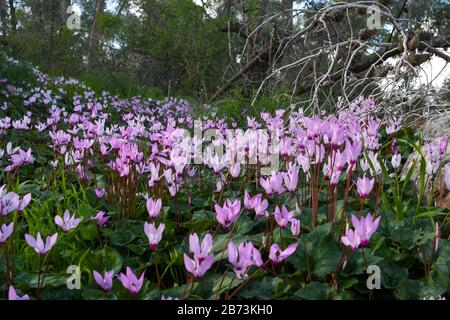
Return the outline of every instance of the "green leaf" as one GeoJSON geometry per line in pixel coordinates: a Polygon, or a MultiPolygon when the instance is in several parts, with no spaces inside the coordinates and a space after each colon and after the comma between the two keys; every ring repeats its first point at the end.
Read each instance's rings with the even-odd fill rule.
{"type": "Polygon", "coordinates": [[[450,241],[446,240],[441,240],[440,243],[439,256],[435,262],[433,263],[432,268],[431,275],[433,280],[442,287],[449,291],[450,291],[450,241]]]}
{"type": "Polygon", "coordinates": [[[268,300],[277,298],[277,296],[281,296],[287,292],[290,288],[290,286],[283,282],[283,280],[277,277],[270,276],[266,276],[261,279],[259,279],[252,281],[248,284],[240,291],[238,295],[240,298],[247,299],[268,300]]]}
{"type": "Polygon", "coordinates": [[[85,260],[87,264],[91,270],[96,270],[99,272],[101,272],[113,270],[117,273],[121,270],[123,265],[122,262],[122,258],[118,252],[114,249],[110,247],[106,247],[102,249],[97,251],[91,251],[90,258],[85,260]]]}
{"type": "Polygon", "coordinates": [[[417,158],[413,163],[408,171],[406,176],[403,182],[402,189],[402,193],[404,192],[407,186],[408,186],[417,163],[417,158]]]}
{"type": "Polygon", "coordinates": [[[189,229],[193,232],[199,233],[203,233],[217,223],[214,217],[214,216],[213,212],[206,210],[200,210],[194,212],[191,220],[187,221],[183,223],[183,226],[189,229]]]}
{"type": "Polygon", "coordinates": [[[448,214],[441,209],[437,208],[435,209],[431,209],[427,211],[423,212],[420,213],[415,215],[415,218],[427,218],[439,216],[444,216],[448,214]]]}
{"type": "Polygon", "coordinates": [[[100,289],[87,288],[86,289],[82,289],[82,293],[83,299],[90,300],[99,300],[104,299],[104,295],[103,291],[99,290],[100,289]]]}
{"type": "Polygon", "coordinates": [[[419,209],[423,194],[424,194],[425,186],[426,165],[425,157],[423,156],[421,157],[420,168],[420,189],[418,197],[417,207],[416,208],[416,213],[418,209],[419,209]]]}
{"type": "Polygon", "coordinates": [[[308,284],[304,287],[305,288],[300,289],[294,293],[295,296],[302,299],[309,300],[324,300],[329,299],[331,291],[331,287],[328,285],[324,283],[316,282],[312,282],[308,284]]]}
{"type": "MultiPolygon", "coordinates": [[[[43,287],[56,287],[65,286],[68,278],[67,274],[48,274],[44,276],[43,287]]],[[[16,282],[26,286],[30,288],[38,288],[38,281],[39,275],[36,273],[31,273],[21,272],[16,278],[16,282]]],[[[42,282],[42,277],[41,280],[42,282]]]]}
{"type": "Polygon", "coordinates": [[[86,220],[91,217],[94,213],[94,211],[92,207],[88,204],[84,202],[83,202],[79,205],[78,210],[78,215],[84,218],[84,220],[86,220]]]}
{"type": "Polygon", "coordinates": [[[428,283],[423,279],[419,280],[405,279],[399,283],[397,288],[395,291],[395,298],[402,300],[420,300],[432,298],[435,298],[441,295],[446,291],[445,288],[428,283]]]}
{"type": "Polygon", "coordinates": [[[386,261],[379,261],[379,265],[381,272],[381,280],[382,286],[386,288],[393,289],[397,288],[401,282],[408,278],[408,271],[407,269],[390,262],[386,261]]]}
{"type": "Polygon", "coordinates": [[[84,240],[92,240],[96,238],[98,233],[96,225],[94,223],[90,223],[85,225],[84,225],[80,228],[80,232],[81,236],[84,240]]]}
{"type": "Polygon", "coordinates": [[[243,282],[243,279],[238,279],[234,276],[234,272],[233,271],[229,272],[225,275],[225,278],[221,275],[217,277],[215,275],[212,288],[215,297],[219,291],[219,287],[220,288],[220,292],[221,294],[225,292],[229,289],[231,289],[230,293],[233,292],[232,288],[235,288],[243,282]]]}
{"type": "Polygon", "coordinates": [[[367,249],[365,252],[366,262],[364,261],[364,257],[360,248],[359,250],[354,252],[352,250],[349,254],[347,259],[347,263],[344,269],[340,271],[340,274],[344,276],[354,275],[361,274],[366,274],[366,263],[367,262],[367,266],[374,265],[378,265],[384,258],[376,256],[372,254],[367,249]]]}
{"type": "Polygon", "coordinates": [[[110,228],[103,230],[104,234],[110,239],[112,244],[115,246],[121,247],[126,245],[130,243],[138,237],[144,238],[145,236],[143,229],[143,224],[132,221],[126,221],[122,220],[122,221],[116,223],[110,228]]]}

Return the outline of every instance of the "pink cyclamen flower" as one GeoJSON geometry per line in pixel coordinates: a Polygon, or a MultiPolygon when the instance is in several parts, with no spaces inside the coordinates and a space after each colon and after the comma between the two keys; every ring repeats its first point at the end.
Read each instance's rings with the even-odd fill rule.
{"type": "Polygon", "coordinates": [[[354,166],[356,164],[357,160],[361,153],[362,148],[361,143],[357,140],[356,140],[352,143],[347,138],[346,143],[345,153],[347,157],[347,160],[350,166],[354,166]]]}
{"type": "Polygon", "coordinates": [[[239,176],[240,171],[241,167],[240,169],[240,164],[238,163],[236,163],[232,165],[231,166],[229,170],[230,174],[234,180],[235,179],[239,176]]]}
{"type": "Polygon", "coordinates": [[[280,140],[280,155],[283,157],[287,157],[291,155],[292,153],[293,148],[292,147],[292,139],[289,137],[285,137],[281,139],[280,140]]]}
{"type": "Polygon", "coordinates": [[[386,133],[389,135],[394,133],[398,131],[402,128],[402,124],[401,123],[402,119],[401,118],[397,119],[395,116],[387,121],[386,129],[386,133]]]}
{"type": "Polygon", "coordinates": [[[30,148],[26,151],[19,149],[17,154],[12,154],[10,157],[11,164],[6,167],[5,167],[4,171],[8,172],[20,167],[21,166],[25,164],[33,164],[35,160],[31,153],[31,148],[30,148]]]}
{"type": "Polygon", "coordinates": [[[144,231],[149,241],[149,245],[150,249],[154,250],[156,249],[159,242],[161,241],[163,232],[165,228],[165,224],[161,224],[156,228],[154,223],[144,223],[144,231]]]}
{"type": "Polygon", "coordinates": [[[301,227],[299,219],[292,218],[290,221],[291,225],[291,232],[294,237],[298,237],[300,234],[301,227]]]}
{"type": "Polygon", "coordinates": [[[289,257],[296,251],[297,247],[297,243],[294,243],[290,245],[284,250],[280,250],[282,249],[277,245],[279,244],[273,244],[270,249],[269,257],[271,261],[275,264],[279,264],[280,263],[289,257]]]}
{"type": "Polygon", "coordinates": [[[297,186],[298,181],[298,177],[299,167],[297,166],[292,166],[288,169],[287,173],[283,173],[284,185],[285,183],[286,189],[290,192],[294,192],[297,186]]]}
{"type": "Polygon", "coordinates": [[[293,217],[294,215],[294,211],[288,211],[288,209],[284,206],[283,205],[281,211],[278,206],[275,209],[274,216],[277,223],[281,229],[282,229],[286,228],[290,221],[293,217]]]}
{"type": "Polygon", "coordinates": [[[357,233],[360,239],[362,247],[363,246],[367,246],[371,237],[375,232],[379,226],[380,221],[381,217],[379,217],[374,220],[371,214],[370,213],[365,217],[361,217],[359,220],[356,216],[352,215],[352,223],[355,229],[355,233],[357,233]]]}
{"type": "Polygon", "coordinates": [[[211,252],[213,244],[213,242],[211,234],[206,234],[200,245],[200,241],[198,235],[195,233],[189,236],[189,252],[203,259],[205,259],[211,252]]]}
{"type": "Polygon", "coordinates": [[[92,221],[96,221],[96,226],[99,228],[103,227],[110,218],[110,216],[105,216],[105,212],[104,211],[100,211],[94,216],[90,217],[91,222],[92,221]]]}
{"type": "Polygon", "coordinates": [[[19,296],[16,291],[14,287],[12,286],[9,287],[8,296],[8,300],[30,300],[30,297],[27,295],[19,296]]]}
{"type": "Polygon", "coordinates": [[[102,198],[105,195],[106,191],[104,188],[98,188],[94,190],[96,195],[98,198],[102,198]]]}
{"type": "Polygon", "coordinates": [[[255,205],[254,209],[256,217],[267,216],[268,214],[267,207],[268,209],[268,200],[266,199],[262,200],[262,202],[260,198],[260,201],[255,205]]]}
{"type": "Polygon", "coordinates": [[[4,224],[1,226],[0,233],[0,245],[4,244],[13,232],[14,224],[12,221],[9,225],[4,224]]]}
{"type": "Polygon", "coordinates": [[[446,153],[448,142],[448,138],[447,136],[443,136],[438,139],[439,147],[439,152],[442,156],[443,155],[446,153]]]}
{"type": "Polygon", "coordinates": [[[20,198],[16,193],[12,192],[7,192],[6,189],[6,185],[3,185],[0,189],[0,214],[1,216],[5,216],[9,213],[13,211],[18,209],[20,205],[20,198]]]}
{"type": "Polygon", "coordinates": [[[133,272],[130,267],[126,267],[126,273],[120,273],[119,277],[118,278],[122,284],[123,287],[129,291],[129,292],[132,296],[136,296],[139,292],[143,284],[144,280],[145,271],[142,273],[139,279],[137,277],[133,272]]]}
{"type": "Polygon", "coordinates": [[[393,168],[396,169],[400,166],[402,157],[400,153],[397,153],[392,156],[391,163],[393,168]]]}
{"type": "Polygon", "coordinates": [[[345,132],[344,128],[341,124],[337,123],[330,123],[329,128],[327,135],[332,148],[336,149],[344,142],[345,136],[345,132]]]}
{"type": "Polygon", "coordinates": [[[19,204],[18,211],[21,212],[27,207],[31,200],[31,193],[27,193],[20,202],[19,204]]]}
{"type": "Polygon", "coordinates": [[[357,183],[357,190],[361,198],[365,198],[369,195],[373,188],[375,180],[375,178],[370,179],[364,176],[363,178],[358,178],[357,183]]]}
{"type": "Polygon", "coordinates": [[[361,240],[358,234],[351,229],[350,230],[347,224],[346,232],[345,236],[342,236],[341,238],[341,242],[346,246],[350,246],[354,252],[355,251],[356,251],[361,243],[361,240]]]}
{"type": "Polygon", "coordinates": [[[330,174],[330,181],[329,183],[330,187],[334,187],[335,186],[338,184],[341,172],[340,170],[334,169],[333,169],[330,174]]]}
{"type": "Polygon", "coordinates": [[[254,265],[260,267],[263,265],[260,253],[253,245],[251,242],[245,243],[241,243],[238,248],[230,241],[227,248],[228,254],[228,259],[231,265],[232,263],[237,278],[242,279],[246,275],[249,268],[254,265]]]}
{"type": "Polygon", "coordinates": [[[211,267],[214,261],[214,255],[211,253],[213,244],[212,237],[210,234],[207,234],[202,241],[201,245],[197,234],[192,234],[189,238],[189,252],[193,254],[193,259],[188,256],[189,255],[184,254],[184,263],[187,271],[191,273],[196,278],[201,278],[211,267]]]}
{"type": "Polygon", "coordinates": [[[399,151],[399,150],[396,138],[393,138],[391,144],[391,152],[394,156],[395,155],[400,152],[399,151]]]}
{"type": "Polygon", "coordinates": [[[265,179],[261,177],[260,180],[260,184],[265,190],[267,194],[267,195],[276,194],[280,194],[284,192],[284,189],[282,185],[283,183],[283,176],[281,172],[277,173],[273,172],[271,176],[269,178],[265,179]]]}
{"type": "Polygon", "coordinates": [[[105,293],[112,289],[113,285],[113,279],[114,271],[111,271],[105,272],[104,276],[103,276],[98,272],[94,270],[93,273],[94,278],[96,282],[101,288],[105,293]]]}
{"type": "Polygon", "coordinates": [[[249,211],[255,208],[256,204],[259,203],[262,197],[262,194],[258,194],[252,197],[251,198],[247,191],[245,191],[244,198],[244,205],[247,211],[248,209],[249,211]]]}
{"type": "Polygon", "coordinates": [[[227,199],[224,204],[221,208],[218,204],[215,205],[216,217],[217,221],[225,228],[228,229],[232,223],[233,224],[236,221],[238,217],[240,212],[241,204],[240,200],[236,199],[233,203],[231,200],[227,199]]]}
{"type": "Polygon", "coordinates": [[[147,211],[150,217],[150,218],[155,219],[159,214],[162,206],[162,202],[161,199],[153,200],[152,198],[148,198],[146,202],[147,211]]]}
{"type": "Polygon", "coordinates": [[[77,227],[81,220],[80,218],[75,218],[75,214],[74,213],[71,217],[68,210],[65,210],[63,217],[59,216],[60,215],[55,216],[55,224],[62,228],[63,232],[67,232],[72,229],[77,227]]]}
{"type": "Polygon", "coordinates": [[[58,234],[59,233],[56,233],[51,236],[47,236],[46,238],[45,245],[40,233],[41,232],[38,232],[36,238],[33,237],[29,234],[25,234],[25,239],[29,246],[30,246],[38,253],[42,256],[46,254],[55,244],[57,240],[58,234]]]}

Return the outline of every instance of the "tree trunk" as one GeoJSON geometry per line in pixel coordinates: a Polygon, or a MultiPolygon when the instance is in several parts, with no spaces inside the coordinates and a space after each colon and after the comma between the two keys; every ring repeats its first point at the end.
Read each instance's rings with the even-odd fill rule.
{"type": "Polygon", "coordinates": [[[14,33],[16,30],[17,24],[16,15],[16,11],[14,3],[14,0],[9,0],[10,13],[10,17],[11,27],[14,33]]]}
{"type": "Polygon", "coordinates": [[[264,19],[264,17],[262,17],[268,14],[268,8],[269,0],[261,0],[260,3],[260,14],[262,19],[264,19]]]}
{"type": "Polygon", "coordinates": [[[6,0],[0,0],[0,10],[2,29],[2,33],[4,37],[7,35],[8,24],[8,20],[7,15],[8,17],[6,0]]]}
{"type": "Polygon", "coordinates": [[[292,33],[293,29],[293,0],[282,0],[283,20],[283,28],[286,33],[292,33]]]}
{"type": "Polygon", "coordinates": [[[89,48],[92,48],[93,45],[97,45],[99,41],[100,37],[100,34],[98,26],[99,21],[98,21],[100,16],[103,12],[105,8],[105,0],[97,0],[96,3],[96,10],[93,22],[91,28],[89,43],[89,48]]]}
{"type": "Polygon", "coordinates": [[[59,12],[60,19],[59,23],[62,25],[66,25],[68,15],[67,10],[68,8],[71,4],[71,0],[62,0],[60,3],[60,14],[59,12]]]}

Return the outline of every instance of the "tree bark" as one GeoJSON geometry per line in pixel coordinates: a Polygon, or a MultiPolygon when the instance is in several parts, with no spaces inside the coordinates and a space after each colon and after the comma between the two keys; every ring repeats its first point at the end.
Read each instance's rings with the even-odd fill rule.
{"type": "Polygon", "coordinates": [[[14,0],[9,0],[10,17],[11,27],[13,32],[15,32],[17,27],[16,12],[15,6],[14,4],[14,0]]]}
{"type": "Polygon", "coordinates": [[[96,10],[93,22],[91,28],[89,43],[89,48],[90,48],[94,45],[98,44],[100,37],[99,26],[98,28],[99,19],[100,15],[104,12],[105,6],[105,0],[97,0],[96,3],[96,10]]]}
{"type": "Polygon", "coordinates": [[[8,27],[8,17],[6,0],[0,0],[0,11],[2,27],[2,33],[4,37],[7,35],[8,27]]]}
{"type": "Polygon", "coordinates": [[[65,25],[66,23],[66,17],[68,17],[67,9],[71,4],[71,0],[62,0],[60,3],[60,14],[59,12],[60,19],[59,23],[62,25],[65,25]]]}
{"type": "Polygon", "coordinates": [[[293,30],[293,5],[294,1],[292,0],[282,0],[283,20],[283,28],[286,33],[291,33],[293,30]]]}

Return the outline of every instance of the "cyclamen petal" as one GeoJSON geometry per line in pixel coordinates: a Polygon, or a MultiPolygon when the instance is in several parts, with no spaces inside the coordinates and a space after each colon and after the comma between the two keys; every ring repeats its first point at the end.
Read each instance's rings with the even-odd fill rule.
{"type": "Polygon", "coordinates": [[[241,205],[240,200],[236,200],[232,202],[228,199],[227,199],[222,208],[221,206],[217,204],[214,206],[216,213],[216,218],[219,223],[225,228],[228,229],[237,219],[239,215],[241,205]]]}
{"type": "Polygon", "coordinates": [[[162,234],[165,228],[165,224],[161,224],[156,228],[154,223],[144,223],[144,231],[147,237],[148,237],[150,249],[154,250],[155,249],[162,238],[162,234]]]}
{"type": "Polygon", "coordinates": [[[12,286],[9,287],[8,296],[8,300],[30,300],[30,297],[27,295],[19,296],[16,291],[14,287],[12,286]]]}
{"type": "Polygon", "coordinates": [[[145,269],[138,280],[136,276],[133,272],[130,267],[126,267],[126,273],[121,273],[119,276],[119,280],[122,284],[123,287],[129,291],[130,295],[135,296],[139,293],[143,284],[145,272],[145,269]]]}
{"type": "Polygon", "coordinates": [[[358,234],[352,230],[351,229],[347,229],[345,236],[343,236],[341,237],[341,241],[344,245],[349,246],[351,247],[353,251],[356,251],[361,243],[361,240],[358,234]]]}
{"type": "Polygon", "coordinates": [[[62,228],[64,232],[67,232],[74,228],[76,228],[79,224],[81,220],[80,218],[75,218],[75,213],[71,218],[69,211],[65,210],[63,217],[59,216],[55,216],[55,224],[62,228]]]}
{"type": "Polygon", "coordinates": [[[105,216],[105,212],[104,211],[100,211],[94,216],[90,217],[90,219],[88,220],[95,221],[96,221],[96,225],[98,228],[102,228],[110,218],[110,216],[105,216]]]}
{"type": "Polygon", "coordinates": [[[298,237],[300,234],[300,220],[296,219],[292,219],[290,220],[291,226],[291,232],[294,237],[298,237]]]}
{"type": "Polygon", "coordinates": [[[94,278],[96,282],[102,289],[105,293],[112,289],[113,285],[112,280],[114,273],[114,271],[105,272],[105,274],[103,278],[102,275],[96,271],[94,269],[93,274],[94,278]]]}
{"type": "Polygon", "coordinates": [[[199,238],[197,234],[196,233],[189,235],[189,246],[190,250],[189,251],[195,255],[200,255],[200,251],[199,238]]]}
{"type": "Polygon", "coordinates": [[[369,195],[373,188],[375,182],[375,178],[370,179],[366,177],[362,177],[364,178],[359,178],[357,181],[357,190],[361,198],[365,198],[369,195]]]}
{"type": "Polygon", "coordinates": [[[191,273],[194,274],[196,266],[195,261],[187,256],[189,255],[184,254],[184,262],[186,270],[191,273]]]}
{"type": "Polygon", "coordinates": [[[148,198],[150,199],[147,199],[146,204],[147,210],[150,217],[150,218],[154,219],[155,218],[159,215],[162,205],[162,203],[161,199],[153,200],[152,198],[148,198]]]}
{"type": "Polygon", "coordinates": [[[210,253],[212,249],[213,243],[212,237],[209,233],[205,236],[200,247],[199,238],[197,234],[191,234],[189,237],[189,252],[193,254],[193,259],[188,256],[189,255],[184,254],[184,263],[187,271],[192,274],[196,278],[201,278],[209,269],[214,261],[214,255],[210,253]]]}
{"type": "Polygon", "coordinates": [[[365,217],[361,217],[359,220],[356,216],[352,215],[352,223],[355,229],[355,233],[358,237],[362,246],[367,246],[371,237],[375,232],[378,228],[380,223],[381,217],[379,217],[374,220],[370,213],[365,217]]]}
{"type": "Polygon", "coordinates": [[[211,234],[206,234],[202,242],[201,247],[201,255],[204,256],[208,255],[212,249],[213,243],[212,237],[211,234]]]}
{"type": "Polygon", "coordinates": [[[266,216],[269,213],[266,211],[268,207],[268,200],[266,199],[264,200],[259,202],[254,208],[256,217],[266,216]]]}
{"type": "Polygon", "coordinates": [[[12,222],[8,225],[4,224],[1,226],[0,233],[0,245],[4,244],[11,235],[13,233],[14,223],[12,222]]]}
{"type": "Polygon", "coordinates": [[[101,189],[95,189],[95,193],[98,198],[102,198],[105,195],[106,191],[104,188],[99,188],[101,189]]]}
{"type": "Polygon", "coordinates": [[[20,202],[18,209],[20,211],[22,211],[27,207],[31,200],[31,193],[27,193],[29,194],[26,194],[20,202]]]}
{"type": "Polygon", "coordinates": [[[230,241],[227,248],[228,252],[228,259],[230,263],[234,268],[235,274],[238,279],[242,279],[246,275],[249,268],[254,265],[254,266],[261,267],[263,264],[260,253],[253,245],[251,242],[243,243],[239,244],[238,248],[230,241]]]}
{"type": "Polygon", "coordinates": [[[277,245],[279,244],[273,244],[270,249],[269,257],[271,261],[275,264],[278,264],[285,260],[289,257],[296,251],[297,247],[297,243],[296,243],[289,245],[285,250],[281,250],[281,248],[277,245]]]}
{"type": "Polygon", "coordinates": [[[55,244],[57,240],[58,234],[59,233],[56,233],[51,236],[46,237],[45,245],[40,233],[38,231],[36,238],[35,238],[28,234],[25,234],[25,239],[28,245],[32,247],[35,251],[41,255],[45,255],[55,244]]]}
{"type": "Polygon", "coordinates": [[[277,223],[281,229],[282,229],[286,228],[289,222],[293,217],[294,213],[294,211],[288,211],[288,209],[284,206],[283,205],[281,211],[278,206],[275,209],[274,216],[277,223]]]}

